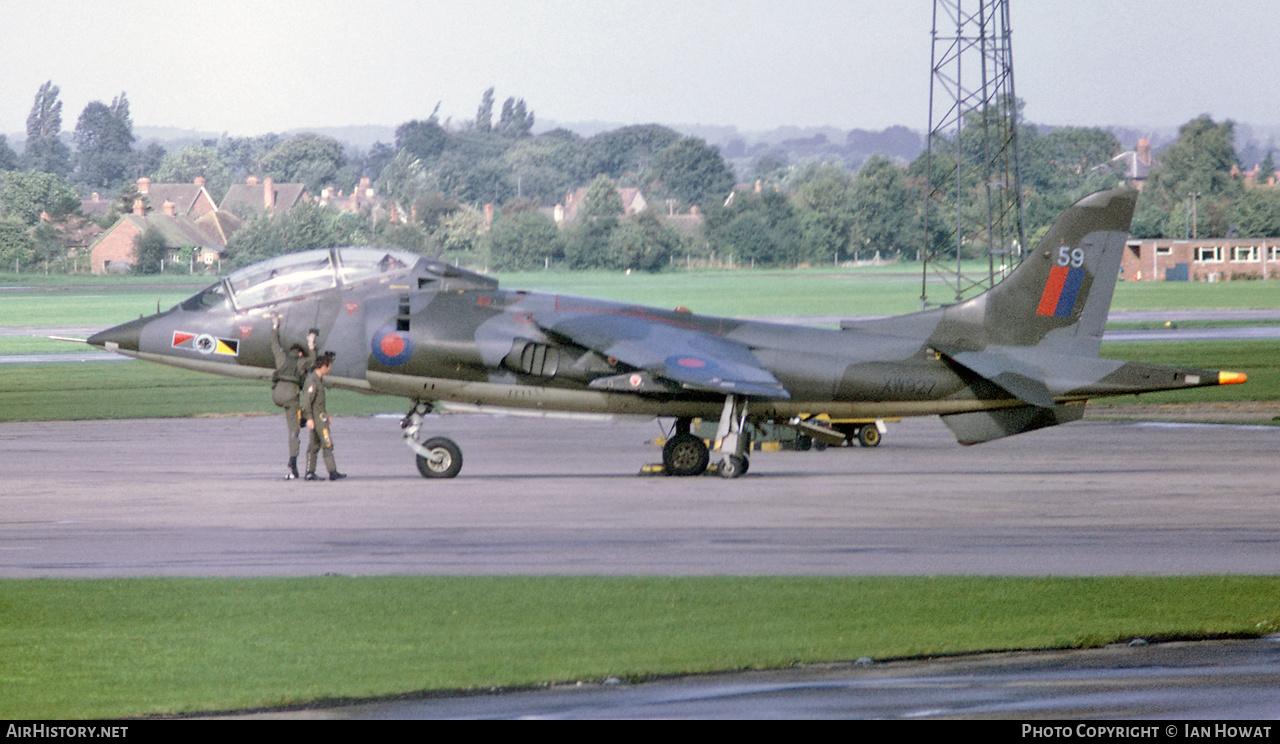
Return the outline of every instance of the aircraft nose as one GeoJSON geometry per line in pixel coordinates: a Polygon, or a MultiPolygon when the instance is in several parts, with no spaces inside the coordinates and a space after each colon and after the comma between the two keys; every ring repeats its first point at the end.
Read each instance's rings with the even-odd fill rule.
{"type": "Polygon", "coordinates": [[[141,318],[102,331],[91,336],[87,339],[87,343],[111,351],[139,351],[139,343],[142,330],[150,320],[141,318]]]}

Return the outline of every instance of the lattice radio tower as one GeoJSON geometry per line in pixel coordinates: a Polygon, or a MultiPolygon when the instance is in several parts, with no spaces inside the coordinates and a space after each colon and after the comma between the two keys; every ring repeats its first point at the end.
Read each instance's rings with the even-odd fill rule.
{"type": "Polygon", "coordinates": [[[1017,141],[1018,106],[1015,94],[1009,20],[1008,0],[934,0],[928,137],[927,144],[928,197],[924,209],[925,245],[921,258],[924,266],[921,298],[923,306],[958,302],[992,286],[1020,261],[1025,243],[1017,141]],[[929,300],[930,284],[946,286],[945,299],[929,300]]]}

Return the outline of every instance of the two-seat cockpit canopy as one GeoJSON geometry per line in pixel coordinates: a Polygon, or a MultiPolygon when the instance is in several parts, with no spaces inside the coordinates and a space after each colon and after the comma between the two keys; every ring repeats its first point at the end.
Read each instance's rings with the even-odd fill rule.
{"type": "Polygon", "coordinates": [[[328,289],[380,282],[388,283],[393,277],[400,276],[416,275],[413,288],[423,288],[432,283],[461,280],[465,283],[496,287],[495,280],[408,252],[374,248],[346,247],[342,248],[310,250],[276,257],[235,271],[214,285],[181,303],[182,309],[189,311],[207,310],[218,307],[229,307],[239,312],[297,298],[328,289]]]}

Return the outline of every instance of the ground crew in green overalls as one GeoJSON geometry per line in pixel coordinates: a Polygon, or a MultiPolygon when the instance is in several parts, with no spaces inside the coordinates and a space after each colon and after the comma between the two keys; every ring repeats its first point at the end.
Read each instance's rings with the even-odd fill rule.
{"type": "Polygon", "coordinates": [[[273,377],[272,399],[276,405],[284,408],[288,434],[288,448],[289,452],[288,469],[285,479],[291,480],[299,477],[296,460],[299,454],[299,436],[301,425],[301,413],[299,405],[299,395],[304,379],[317,360],[315,346],[317,334],[314,329],[307,335],[307,347],[294,343],[286,353],[282,346],[279,334],[280,317],[274,318],[271,339],[271,347],[276,367],[273,377]]]}
{"type": "Polygon", "coordinates": [[[347,476],[337,471],[333,453],[333,446],[330,431],[331,421],[325,406],[325,394],[323,378],[331,369],[335,356],[332,351],[319,355],[314,369],[308,374],[304,383],[301,398],[301,407],[310,436],[307,458],[305,479],[309,481],[321,480],[315,473],[317,454],[321,452],[331,481],[342,479],[347,476]]]}

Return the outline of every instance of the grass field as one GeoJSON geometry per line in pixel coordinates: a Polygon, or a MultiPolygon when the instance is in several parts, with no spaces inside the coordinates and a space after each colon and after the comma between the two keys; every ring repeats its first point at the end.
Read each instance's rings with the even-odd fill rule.
{"type": "Polygon", "coordinates": [[[0,580],[0,718],[102,718],[297,705],[310,701],[362,698],[428,690],[529,686],[617,676],[623,679],[873,657],[879,660],[998,650],[1088,647],[1142,636],[1150,640],[1195,637],[1247,637],[1273,632],[1280,621],[1280,577],[1117,578],[859,577],[615,578],[586,577],[321,577],[297,579],[0,580]]]}

